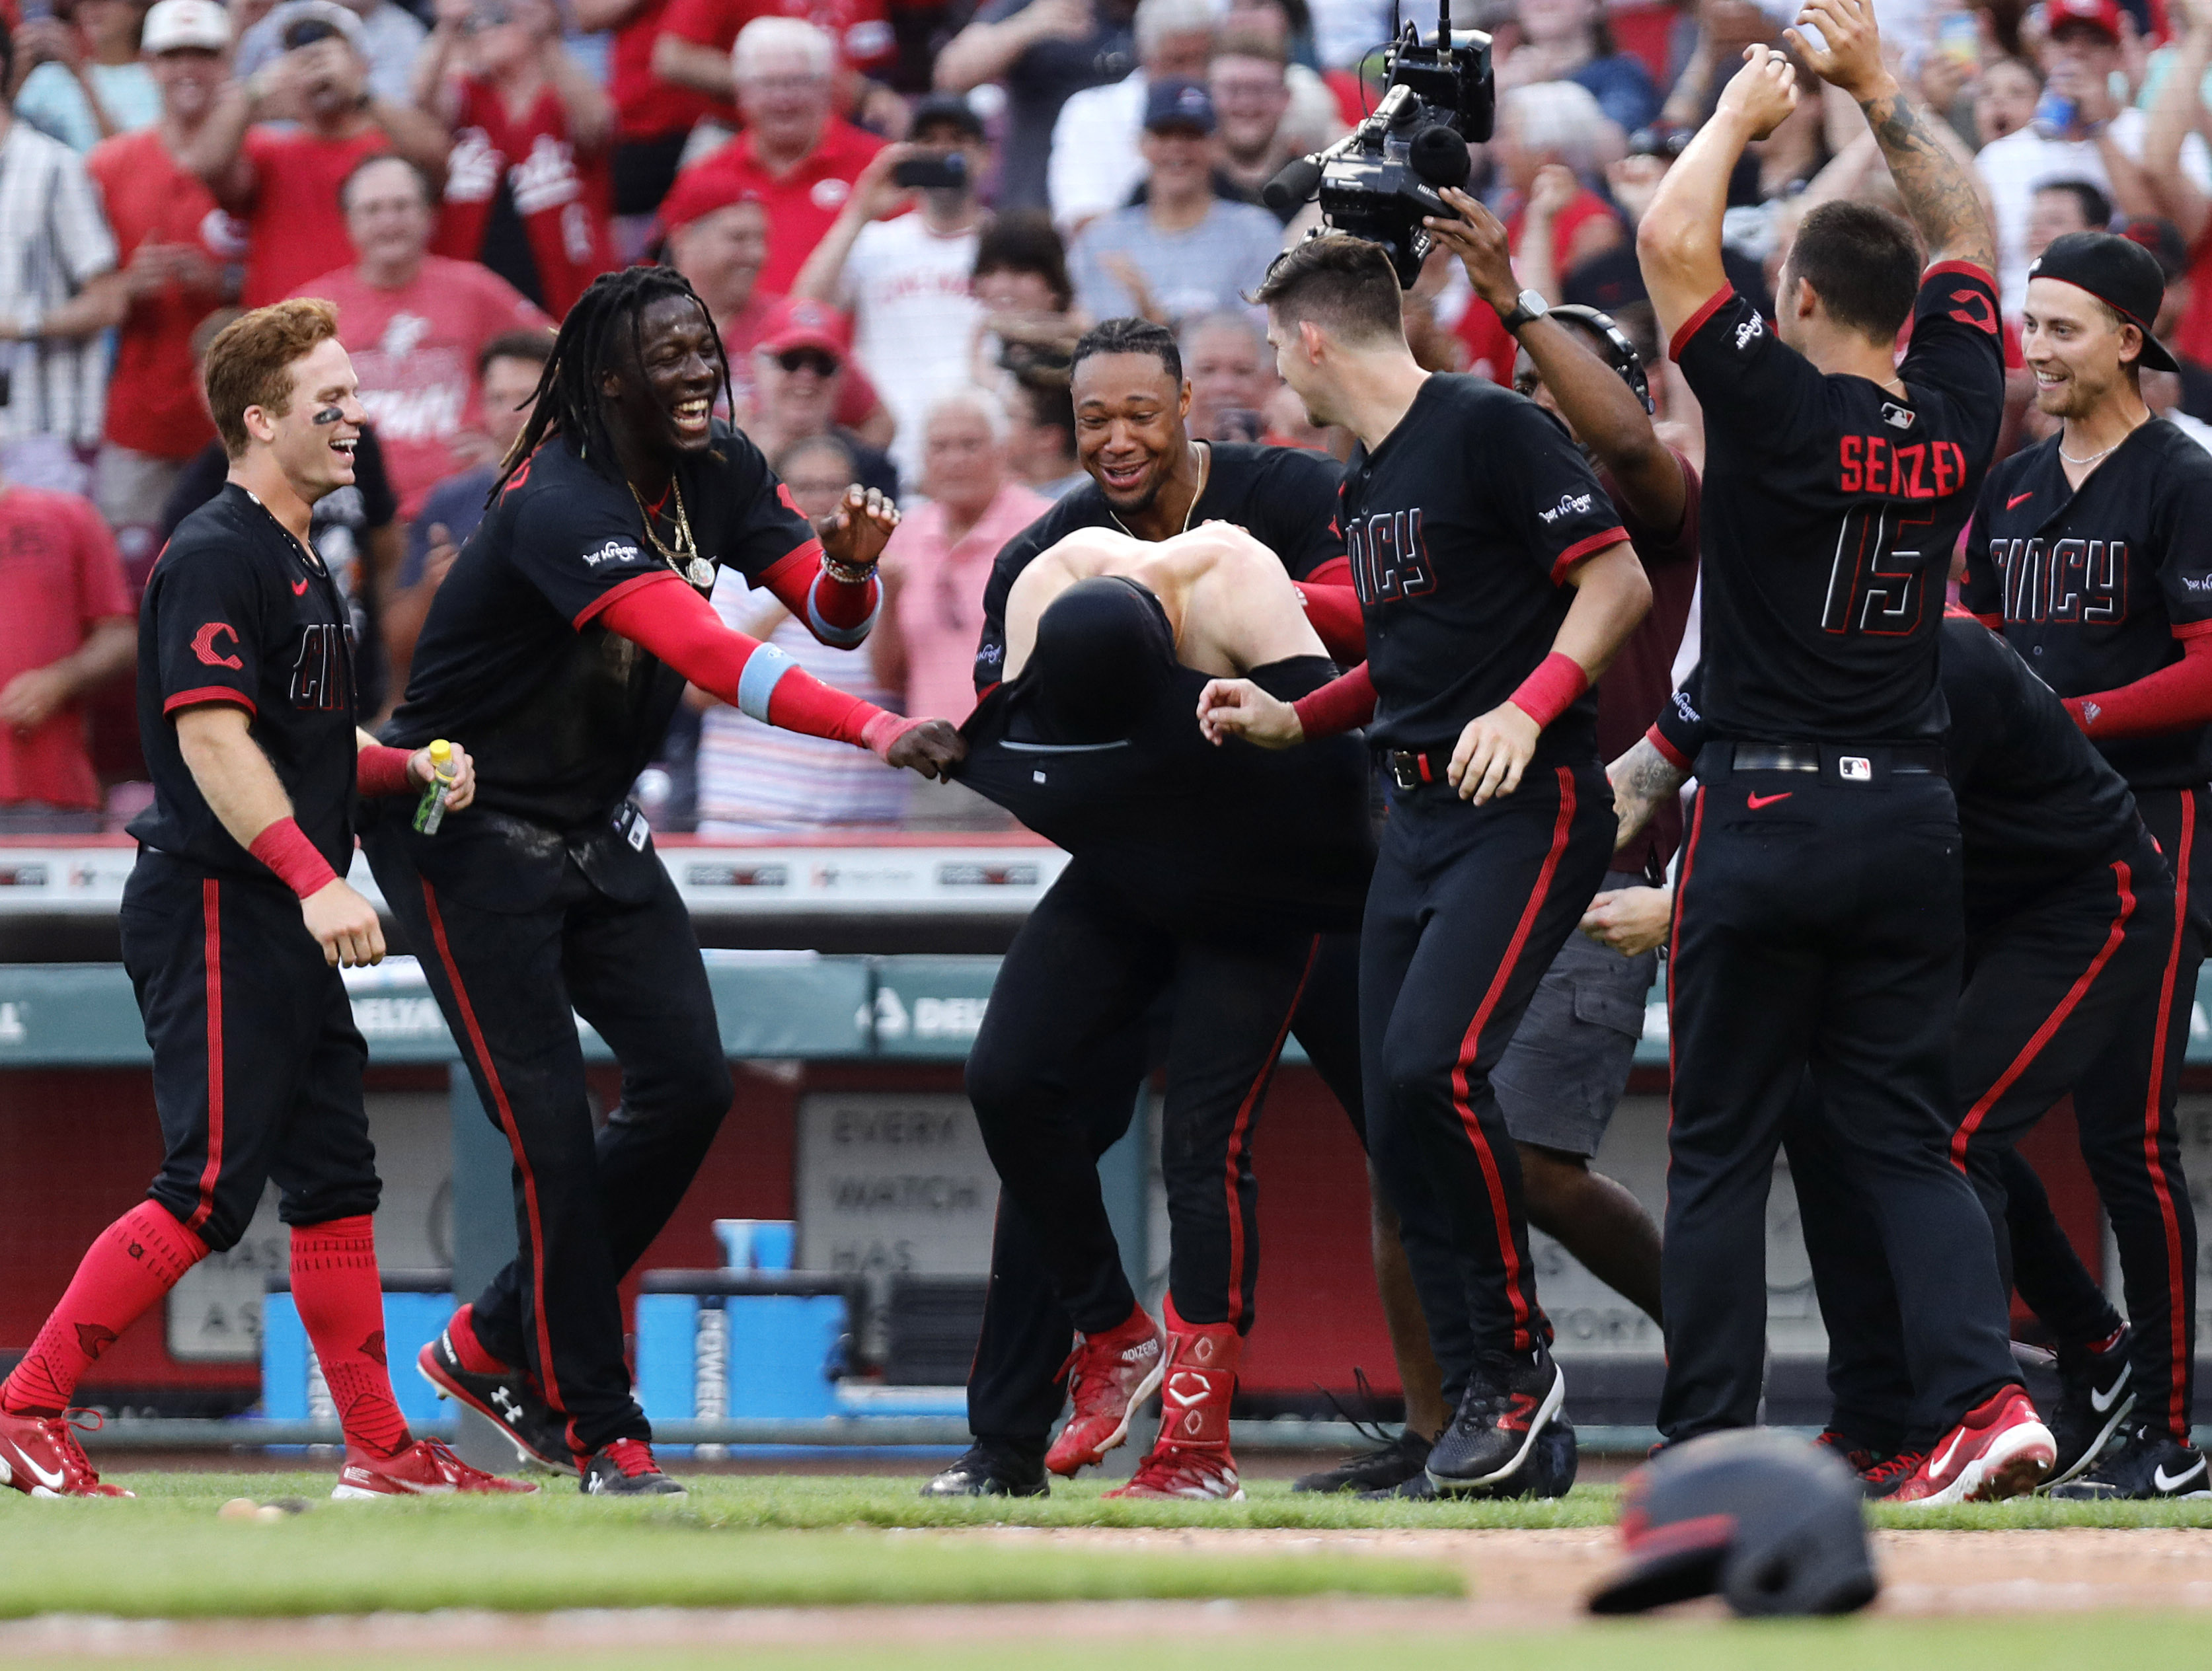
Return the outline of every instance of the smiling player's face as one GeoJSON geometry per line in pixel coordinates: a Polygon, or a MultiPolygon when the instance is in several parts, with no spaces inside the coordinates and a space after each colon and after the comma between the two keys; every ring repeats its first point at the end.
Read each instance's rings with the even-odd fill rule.
{"type": "Polygon", "coordinates": [[[1149,507],[1189,447],[1185,420],[1191,398],[1189,386],[1172,380],[1159,356],[1144,352],[1092,355],[1076,367],[1071,388],[1076,411],[1079,459],[1097,483],[1110,507],[1120,514],[1140,513],[1149,507]]]}
{"type": "Polygon", "coordinates": [[[287,409],[280,415],[256,407],[269,431],[266,441],[283,473],[302,498],[311,503],[355,481],[355,451],[368,415],[358,398],[358,384],[348,355],[336,338],[325,338],[289,368],[292,382],[287,409]]]}
{"type": "Polygon", "coordinates": [[[698,302],[681,295],[663,297],[648,305],[639,319],[638,353],[633,357],[617,339],[616,369],[604,374],[601,386],[613,409],[610,415],[618,435],[643,452],[665,457],[703,451],[711,442],[711,408],[725,370],[711,326],[698,302]]]}

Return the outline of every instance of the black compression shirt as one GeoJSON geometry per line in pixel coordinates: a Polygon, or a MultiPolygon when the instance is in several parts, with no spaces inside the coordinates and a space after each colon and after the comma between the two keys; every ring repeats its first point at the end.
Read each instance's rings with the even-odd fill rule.
{"type": "MultiPolygon", "coordinates": [[[[2212,457],[2174,425],[2155,419],[2136,428],[2073,490],[2066,483],[2056,436],[2015,454],[1990,473],[1970,528],[1962,600],[1975,615],[2001,629],[2037,675],[2063,697],[2094,694],[2132,684],[2182,658],[2180,640],[2212,630],[2212,457]]],[[[2116,739],[2098,745],[2132,785],[2148,787],[2201,784],[2212,775],[2212,726],[2197,726],[2160,735],[2116,739]]]]}
{"type": "MultiPolygon", "coordinates": [[[[1371,455],[1361,447],[1348,464],[1341,503],[1353,581],[1363,607],[1370,670],[1379,700],[1367,741],[1376,748],[1449,751],[1469,721],[1504,702],[1547,655],[1574,596],[1564,576],[1580,561],[1627,538],[1620,516],[1563,427],[1533,403],[1482,378],[1440,374],[1427,378],[1406,414],[1371,455]]],[[[1586,691],[1544,734],[1541,758],[1594,756],[1595,696],[1586,691]]]]}
{"type": "Polygon", "coordinates": [[[228,483],[212,500],[182,520],[152,571],[140,613],[137,699],[142,744],[155,791],[154,804],[131,823],[128,832],[144,844],[216,871],[269,879],[270,873],[222,828],[183,760],[173,723],[178,710],[203,703],[233,703],[250,714],[250,732],[290,799],[300,829],[341,878],[350,866],[356,756],[353,665],[347,610],[329,574],[246,489],[228,483]]]}
{"type": "MultiPolygon", "coordinates": [[[[568,441],[556,436],[541,447],[512,479],[465,546],[434,601],[415,655],[406,701],[386,730],[386,741],[412,749],[442,736],[465,745],[476,761],[477,805],[562,832],[598,825],[614,811],[659,745],[684,690],[684,677],[599,623],[599,615],[620,593],[672,573],[648,539],[630,490],[581,460],[568,441]]],[[[700,554],[754,580],[815,536],[752,442],[717,422],[713,450],[678,464],[678,479],[700,554]]],[[[656,515],[655,529],[672,544],[669,520],[656,515]]]]}
{"type": "Polygon", "coordinates": [[[1860,376],[1824,375],[1778,338],[1750,304],[1726,288],[1679,331],[1670,349],[1703,408],[1707,440],[1703,506],[1703,631],[1707,710],[1717,735],[1737,738],[1841,742],[1934,738],[1945,728],[1934,649],[1949,558],[1994,448],[2002,413],[2003,380],[1996,294],[1987,273],[1962,263],[1931,268],[1917,293],[1911,346],[1899,368],[1902,398],[1860,376]]]}
{"type": "MultiPolygon", "coordinates": [[[[1945,745],[1960,823],[1967,917],[1978,927],[2023,909],[2084,870],[2129,852],[2137,839],[2140,822],[2127,785],[2078,730],[2057,698],[2002,641],[1972,618],[1951,614],[1939,627],[1939,679],[1951,716],[1945,745]]],[[[1711,731],[1698,714],[1701,667],[1662,713],[1657,727],[1672,749],[1692,762],[1711,731]]]]}
{"type": "MultiPolygon", "coordinates": [[[[1189,526],[1216,520],[1240,526],[1275,552],[1294,580],[1303,580],[1346,551],[1335,520],[1342,469],[1328,455],[1286,447],[1212,443],[1205,485],[1188,517],[1189,526]]],[[[987,584],[984,599],[985,621],[974,673],[979,693],[1003,678],[1006,609],[1015,579],[1036,557],[1078,528],[1120,526],[1096,482],[1085,478],[1001,550],[987,584]]]]}

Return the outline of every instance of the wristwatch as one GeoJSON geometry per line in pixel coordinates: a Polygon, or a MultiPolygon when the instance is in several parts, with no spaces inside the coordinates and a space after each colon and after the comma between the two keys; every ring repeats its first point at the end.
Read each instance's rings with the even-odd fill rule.
{"type": "Polygon", "coordinates": [[[1502,316],[1501,323],[1509,332],[1515,332],[1531,321],[1546,316],[1549,311],[1548,305],[1542,295],[1532,289],[1523,289],[1516,297],[1513,309],[1502,316]]]}

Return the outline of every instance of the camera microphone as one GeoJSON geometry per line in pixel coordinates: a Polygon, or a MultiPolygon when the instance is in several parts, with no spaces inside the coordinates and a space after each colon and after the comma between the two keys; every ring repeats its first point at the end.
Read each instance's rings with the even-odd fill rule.
{"type": "Polygon", "coordinates": [[[1280,216],[1309,200],[1321,183],[1323,168],[1311,155],[1291,158],[1262,188],[1261,198],[1267,208],[1280,216]]]}
{"type": "Polygon", "coordinates": [[[1448,125],[1437,124],[1424,130],[1413,139],[1407,156],[1411,167],[1424,180],[1438,188],[1463,186],[1471,174],[1471,157],[1466,141],[1448,125]]]}

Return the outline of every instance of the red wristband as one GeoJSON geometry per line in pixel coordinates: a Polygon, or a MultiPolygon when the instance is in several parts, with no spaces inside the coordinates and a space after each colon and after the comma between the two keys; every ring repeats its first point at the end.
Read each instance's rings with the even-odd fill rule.
{"type": "Polygon", "coordinates": [[[888,763],[889,751],[900,738],[925,723],[925,720],[901,715],[884,710],[878,710],[861,728],[860,739],[863,744],[888,763]]]}
{"type": "Polygon", "coordinates": [[[362,796],[374,798],[408,793],[414,787],[408,770],[412,751],[380,744],[371,744],[360,750],[357,757],[357,786],[362,796]]]}
{"type": "Polygon", "coordinates": [[[1316,740],[1363,727],[1372,720],[1377,702],[1368,663],[1363,662],[1351,671],[1292,702],[1306,740],[1316,740]]]}
{"type": "Polygon", "coordinates": [[[254,839],[248,850],[303,899],[338,879],[331,866],[300,829],[294,818],[288,817],[270,824],[254,839]]]}
{"type": "Polygon", "coordinates": [[[1589,689],[1589,678],[1581,666],[1570,657],[1554,651],[1526,678],[1508,700],[1534,720],[1540,729],[1549,726],[1589,689]]]}

